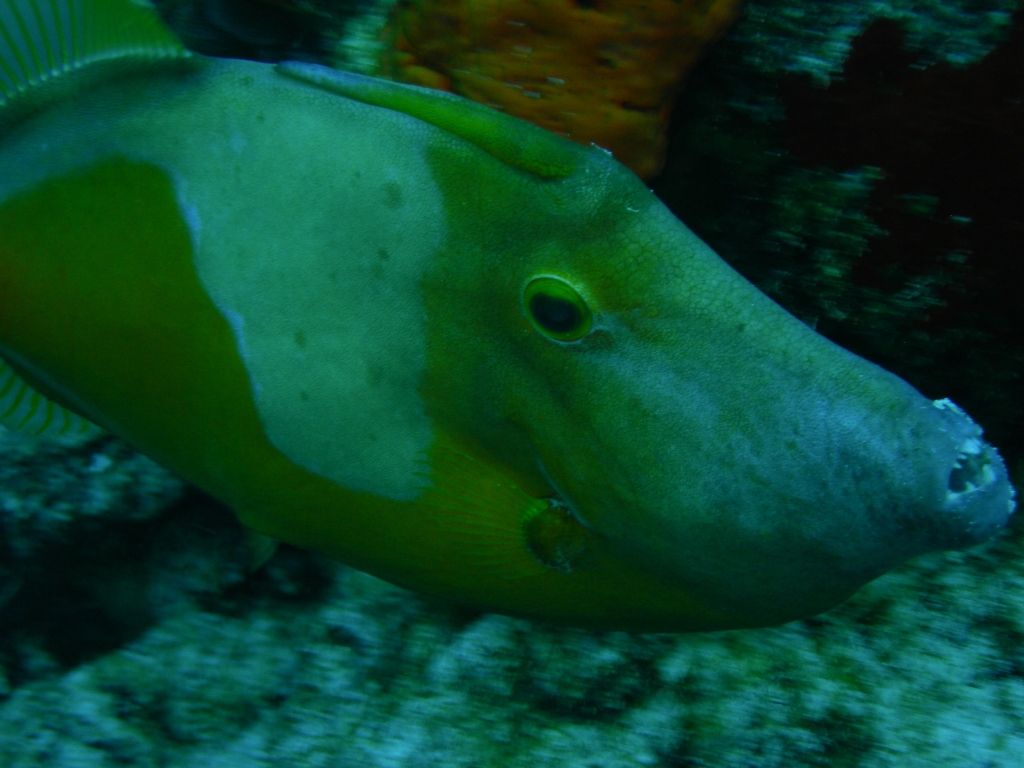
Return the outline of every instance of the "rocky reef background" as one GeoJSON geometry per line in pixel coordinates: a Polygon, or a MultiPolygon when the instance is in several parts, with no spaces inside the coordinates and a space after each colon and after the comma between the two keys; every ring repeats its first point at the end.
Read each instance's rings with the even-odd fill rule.
{"type": "MultiPolygon", "coordinates": [[[[595,633],[454,610],[305,552],[285,547],[256,570],[252,545],[227,512],[111,437],[78,444],[33,444],[5,432],[0,441],[0,766],[231,766],[644,766],[1018,766],[1024,750],[1024,540],[1020,523],[986,548],[919,558],[823,616],[770,629],[695,635],[595,633]]],[[[683,218],[741,271],[820,331],[897,371],[933,397],[950,395],[976,415],[1019,468],[1022,453],[1020,253],[1024,244],[1024,38],[1020,3],[995,0],[948,2],[751,1],[685,84],[671,124],[668,160],[654,187],[683,218]]],[[[264,16],[221,1],[162,3],[197,45],[225,55],[330,59],[368,71],[379,59],[387,3],[265,2],[264,16]]]]}

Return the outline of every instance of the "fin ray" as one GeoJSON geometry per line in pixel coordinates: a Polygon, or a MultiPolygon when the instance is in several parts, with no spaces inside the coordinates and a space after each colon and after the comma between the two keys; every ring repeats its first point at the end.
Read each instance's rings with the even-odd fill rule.
{"type": "Polygon", "coordinates": [[[0,109],[24,95],[95,63],[117,61],[129,64],[140,64],[163,60],[188,58],[190,54],[181,43],[165,26],[155,10],[132,0],[0,0],[0,109]]]}
{"type": "Polygon", "coordinates": [[[424,471],[428,489],[417,502],[423,513],[431,515],[447,539],[458,542],[460,555],[448,565],[453,570],[463,569],[466,563],[472,563],[477,570],[494,574],[505,580],[513,581],[543,574],[546,568],[529,552],[522,525],[530,510],[539,503],[479,458],[446,438],[440,438],[433,448],[431,458],[424,471]]]}
{"type": "Polygon", "coordinates": [[[28,384],[7,362],[0,358],[0,426],[15,432],[36,437],[77,437],[86,438],[101,434],[102,430],[90,421],[47,398],[28,384]]]}

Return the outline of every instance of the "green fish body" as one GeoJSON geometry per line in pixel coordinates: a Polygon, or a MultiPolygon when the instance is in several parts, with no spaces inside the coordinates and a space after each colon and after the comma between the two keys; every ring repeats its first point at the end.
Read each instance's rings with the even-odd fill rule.
{"type": "Polygon", "coordinates": [[[483,609],[580,624],[663,629],[703,629],[771,624],[826,609],[886,570],[921,552],[982,542],[1001,528],[1014,507],[1003,462],[972,421],[950,402],[928,400],[899,378],[830,344],[763,296],[674,218],[636,178],[601,149],[579,147],[530,125],[454,97],[299,63],[278,65],[204,58],[187,53],[149,9],[125,0],[0,0],[0,418],[11,427],[43,434],[100,427],[118,434],[234,508],[243,522],[265,535],[324,552],[398,584],[483,609]]]}

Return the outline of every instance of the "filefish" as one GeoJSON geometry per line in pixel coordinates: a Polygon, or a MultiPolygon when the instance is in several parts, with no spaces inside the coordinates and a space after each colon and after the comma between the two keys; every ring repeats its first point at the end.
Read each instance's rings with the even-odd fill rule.
{"type": "Polygon", "coordinates": [[[299,62],[272,64],[207,58],[188,52],[149,6],[128,0],[0,0],[0,413],[6,426],[36,435],[109,430],[232,507],[245,525],[265,536],[323,552],[402,586],[479,609],[589,626],[689,630],[765,625],[813,614],[842,601],[860,586],[918,553],[984,542],[1004,526],[1015,504],[1004,463],[973,421],[948,399],[929,400],[901,379],[831,344],[752,287],[672,215],[638,179],[600,148],[575,145],[534,126],[457,97],[299,62]]]}

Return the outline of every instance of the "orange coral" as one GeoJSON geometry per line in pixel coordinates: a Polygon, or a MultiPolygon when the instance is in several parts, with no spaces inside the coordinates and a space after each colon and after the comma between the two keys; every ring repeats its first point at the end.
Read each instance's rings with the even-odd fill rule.
{"type": "Polygon", "coordinates": [[[680,83],[702,52],[736,18],[741,0],[590,0],[403,0],[396,6],[388,28],[393,44],[382,63],[383,74],[411,83],[450,90],[529,120],[583,143],[593,142],[608,149],[641,176],[651,176],[660,169],[664,153],[666,120],[680,83]]]}

